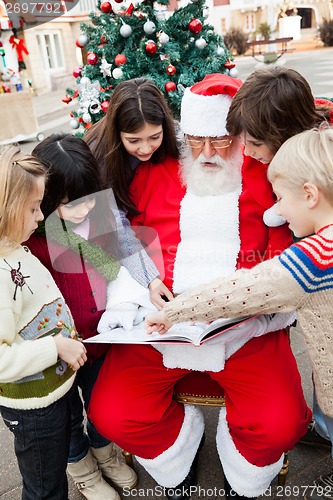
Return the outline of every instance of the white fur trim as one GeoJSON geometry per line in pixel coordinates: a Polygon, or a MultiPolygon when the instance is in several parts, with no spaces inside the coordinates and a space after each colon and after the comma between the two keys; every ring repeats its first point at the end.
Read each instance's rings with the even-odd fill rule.
{"type": "Polygon", "coordinates": [[[197,408],[187,404],[184,408],[184,420],[179,434],[173,445],[154,459],[144,459],[136,456],[138,461],[147,471],[159,485],[169,488],[173,488],[179,485],[185,479],[188,474],[199,446],[204,430],[204,420],[201,411],[197,408]]]}
{"type": "Polygon", "coordinates": [[[269,486],[271,482],[277,475],[282,467],[284,455],[275,463],[261,467],[256,466],[248,462],[239,452],[236,448],[230,435],[228,425],[226,419],[226,409],[221,407],[216,439],[218,452],[226,478],[233,489],[238,495],[242,495],[248,497],[256,497],[263,494],[269,486]]]}
{"type": "Polygon", "coordinates": [[[181,240],[178,246],[174,266],[174,274],[173,289],[174,293],[181,293],[202,284],[208,283],[216,278],[229,276],[235,270],[240,247],[239,224],[239,203],[240,187],[231,193],[227,193],[222,196],[197,196],[188,190],[181,203],[180,212],[180,223],[181,240]]]}
{"type": "Polygon", "coordinates": [[[218,372],[224,369],[225,359],[225,345],[221,343],[222,344],[205,344],[199,347],[196,347],[192,345],[159,345],[155,344],[152,346],[163,355],[163,365],[168,368],[178,368],[189,369],[199,371],[208,371],[218,372]]]}
{"type": "Polygon", "coordinates": [[[181,129],[184,133],[196,136],[213,137],[218,137],[228,134],[226,127],[226,119],[232,99],[229,95],[221,94],[210,96],[205,96],[193,93],[190,88],[186,88],[181,103],[181,114],[180,125],[181,129]]]}

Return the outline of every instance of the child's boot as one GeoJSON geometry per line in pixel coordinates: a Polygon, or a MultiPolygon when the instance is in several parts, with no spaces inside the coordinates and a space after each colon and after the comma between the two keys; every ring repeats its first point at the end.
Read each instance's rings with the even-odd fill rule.
{"type": "Polygon", "coordinates": [[[84,497],[89,500],[121,500],[117,492],[103,479],[102,474],[99,468],[96,460],[89,449],[87,454],[81,461],[74,463],[69,463],[67,467],[68,472],[74,480],[77,488],[84,497]]]}
{"type": "Polygon", "coordinates": [[[137,476],[133,469],[132,469],[126,464],[118,459],[116,448],[112,442],[108,445],[101,448],[90,448],[97,461],[99,469],[104,477],[111,480],[118,487],[130,489],[134,487],[137,483],[137,476]]]}

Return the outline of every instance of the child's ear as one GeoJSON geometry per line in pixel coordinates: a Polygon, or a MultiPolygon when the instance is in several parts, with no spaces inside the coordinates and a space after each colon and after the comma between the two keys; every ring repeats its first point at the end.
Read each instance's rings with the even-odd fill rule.
{"type": "Polygon", "coordinates": [[[317,205],[319,198],[319,192],[318,188],[315,184],[308,182],[306,182],[303,186],[303,190],[307,204],[308,204],[309,208],[313,208],[317,205]]]}

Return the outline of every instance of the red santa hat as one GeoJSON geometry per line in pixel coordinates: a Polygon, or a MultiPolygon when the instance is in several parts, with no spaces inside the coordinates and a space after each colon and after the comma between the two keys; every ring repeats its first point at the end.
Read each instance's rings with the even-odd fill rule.
{"type": "Polygon", "coordinates": [[[206,76],[203,80],[186,89],[183,96],[181,104],[181,113],[180,126],[183,132],[190,135],[206,137],[219,137],[227,134],[226,125],[226,120],[228,112],[232,99],[242,84],[242,80],[223,74],[215,73],[206,76]]]}

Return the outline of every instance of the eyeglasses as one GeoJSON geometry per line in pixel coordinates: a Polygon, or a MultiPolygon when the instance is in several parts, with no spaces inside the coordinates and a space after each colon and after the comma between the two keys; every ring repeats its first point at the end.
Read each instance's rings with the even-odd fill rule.
{"type": "Polygon", "coordinates": [[[234,139],[230,137],[226,137],[221,139],[212,139],[208,137],[196,138],[191,138],[187,136],[186,135],[185,142],[186,144],[192,148],[196,149],[203,148],[207,140],[209,142],[210,146],[214,149],[223,149],[228,148],[231,144],[233,140],[234,139]]]}

